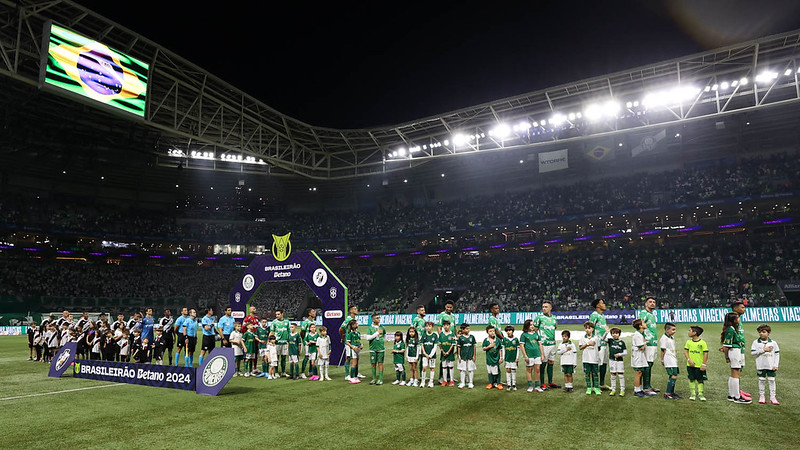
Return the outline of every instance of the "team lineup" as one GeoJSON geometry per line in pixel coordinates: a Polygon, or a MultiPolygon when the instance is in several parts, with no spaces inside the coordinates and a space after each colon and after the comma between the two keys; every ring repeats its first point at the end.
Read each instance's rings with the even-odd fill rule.
{"type": "MultiPolygon", "coordinates": [[[[560,361],[564,393],[574,393],[574,377],[580,351],[587,395],[599,395],[606,390],[610,396],[626,396],[625,359],[627,355],[634,371],[633,396],[644,398],[657,395],[661,391],[650,384],[653,367],[658,358],[668,376],[664,398],[674,400],[683,398],[674,391],[680,372],[676,324],[666,322],[660,339],[655,315],[656,299],[649,296],[632,325],[631,348],[629,353],[621,328],[609,326],[605,316],[606,307],[603,300],[592,301],[594,311],[583,325],[584,333],[574,338],[569,330],[561,330],[557,337],[558,324],[549,301],[543,302],[541,314],[524,322],[519,337],[515,326],[500,323],[498,304],[492,303],[485,338],[479,342],[468,323],[456,324],[453,301],[448,301],[434,320],[427,320],[425,306],[420,304],[407,332],[397,331],[389,338],[379,315],[373,314],[365,336],[359,330],[357,307],[351,306],[335,337],[345,344],[344,361],[334,361],[334,365],[344,365],[346,382],[357,385],[365,376],[358,371],[363,339],[367,339],[372,375],[370,385],[383,385],[387,341],[395,376],[394,385],[433,388],[438,366],[438,385],[453,387],[456,383],[455,370],[459,372],[458,389],[474,389],[478,347],[484,352],[488,377],[486,389],[516,391],[518,366],[524,366],[528,392],[542,392],[563,387],[553,381],[556,358],[560,361]]],[[[49,361],[60,347],[71,341],[78,342],[78,353],[92,359],[115,361],[179,365],[182,351],[184,366],[193,367],[199,327],[202,338],[199,365],[220,340],[222,347],[233,347],[237,376],[330,381],[331,336],[326,326],[316,326],[316,310],[310,307],[299,325],[285,318],[282,310],[275,310],[275,320],[259,319],[253,306],[241,324],[232,318],[230,306],[218,321],[210,307],[199,321],[195,310],[184,308],[175,320],[168,309],[157,323],[150,307],[126,321],[121,315],[110,325],[102,314],[97,321],[90,320],[86,312],[76,322],[67,310],[59,320],[53,316],[28,329],[30,360],[49,361]]],[[[728,383],[728,401],[747,405],[753,398],[739,386],[745,362],[745,335],[741,319],[746,307],[743,301],[735,301],[724,320],[719,349],[730,368],[728,383]]],[[[770,403],[777,405],[776,376],[780,361],[779,345],[771,338],[771,326],[763,324],[757,327],[759,337],[751,343],[750,353],[755,359],[760,404],[766,403],[768,385],[770,403]]],[[[689,400],[706,401],[704,386],[708,380],[709,346],[702,338],[703,327],[690,326],[683,350],[690,391],[689,400]]]]}

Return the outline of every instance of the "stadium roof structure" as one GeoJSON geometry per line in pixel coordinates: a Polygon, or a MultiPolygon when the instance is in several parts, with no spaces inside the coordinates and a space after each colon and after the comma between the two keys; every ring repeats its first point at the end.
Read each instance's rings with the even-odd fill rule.
{"type": "MultiPolygon", "coordinates": [[[[464,154],[529,148],[536,150],[604,136],[613,136],[699,121],[715,121],[725,116],[794,103],[800,100],[798,58],[799,30],[602,76],[570,83],[391,126],[362,129],[335,129],[307,124],[274,109],[169,50],[73,2],[65,0],[0,1],[0,73],[31,86],[39,86],[43,60],[43,29],[49,20],[149,63],[147,102],[143,119],[122,112],[124,119],[159,133],[158,144],[152,151],[158,155],[159,164],[198,169],[289,175],[310,179],[327,180],[355,178],[413,168],[437,158],[464,154]]],[[[70,98],[58,98],[62,102],[75,102],[70,98]]]]}

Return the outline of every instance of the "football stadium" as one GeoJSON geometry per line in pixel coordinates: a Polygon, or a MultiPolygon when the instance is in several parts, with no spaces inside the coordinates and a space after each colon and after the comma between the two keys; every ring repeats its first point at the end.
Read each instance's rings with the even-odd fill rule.
{"type": "Polygon", "coordinates": [[[0,0],[0,423],[4,448],[43,448],[57,441],[75,447],[209,448],[224,445],[343,448],[483,448],[493,445],[503,448],[797,448],[800,387],[800,30],[766,34],[669,59],[552,85],[386,125],[337,128],[292,117],[177,51],[78,3],[64,0],[0,0]]]}

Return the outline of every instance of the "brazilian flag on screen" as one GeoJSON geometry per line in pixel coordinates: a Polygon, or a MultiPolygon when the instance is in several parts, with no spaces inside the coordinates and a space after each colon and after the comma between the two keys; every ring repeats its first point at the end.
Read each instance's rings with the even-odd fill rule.
{"type": "Polygon", "coordinates": [[[48,51],[48,58],[45,75],[45,83],[134,114],[143,118],[145,110],[148,67],[146,63],[114,50],[102,44],[58,25],[51,24],[48,51]]]}

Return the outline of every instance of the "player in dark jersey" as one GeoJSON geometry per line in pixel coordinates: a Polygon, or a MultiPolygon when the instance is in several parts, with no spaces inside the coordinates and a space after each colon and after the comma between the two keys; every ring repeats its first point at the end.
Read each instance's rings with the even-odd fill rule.
{"type": "Polygon", "coordinates": [[[158,324],[161,328],[162,332],[161,341],[162,356],[165,352],[167,356],[167,364],[169,365],[172,361],[172,351],[174,344],[174,329],[173,331],[174,320],[171,315],[171,310],[166,309],[163,317],[159,320],[158,324]]]}

